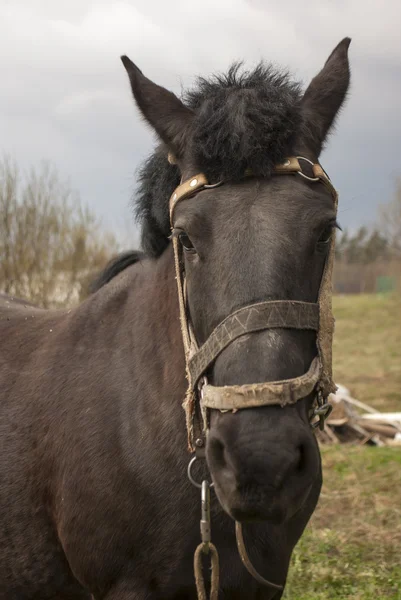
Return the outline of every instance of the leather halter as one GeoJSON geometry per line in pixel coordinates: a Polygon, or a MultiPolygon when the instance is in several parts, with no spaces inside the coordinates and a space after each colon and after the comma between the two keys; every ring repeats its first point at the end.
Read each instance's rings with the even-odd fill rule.
{"type": "MultiPolygon", "coordinates": [[[[185,353],[188,387],[184,406],[186,413],[189,451],[193,452],[196,448],[194,425],[194,417],[198,400],[203,419],[203,430],[201,437],[205,436],[208,426],[207,409],[235,410],[274,404],[283,406],[294,403],[315,391],[314,405],[337,390],[332,378],[332,342],[334,323],[331,308],[332,289],[331,284],[334,254],[335,236],[333,232],[320,286],[318,302],[314,303],[289,300],[269,301],[248,305],[232,313],[217,326],[200,348],[197,343],[189,317],[186,300],[185,274],[182,267],[182,249],[178,239],[173,236],[173,242],[182,334],[185,353]],[[316,331],[318,356],[314,358],[307,373],[292,379],[253,384],[216,387],[207,383],[205,372],[226,347],[241,336],[272,328],[310,329],[316,331]]],[[[322,182],[331,193],[336,212],[339,196],[322,167],[303,157],[291,157],[275,167],[273,175],[299,175],[312,182],[322,182]],[[313,178],[302,172],[300,161],[305,161],[312,166],[313,178]]],[[[205,175],[200,173],[177,186],[170,199],[170,223],[174,227],[174,211],[178,202],[195,196],[199,191],[222,184],[210,185],[205,175]]]]}

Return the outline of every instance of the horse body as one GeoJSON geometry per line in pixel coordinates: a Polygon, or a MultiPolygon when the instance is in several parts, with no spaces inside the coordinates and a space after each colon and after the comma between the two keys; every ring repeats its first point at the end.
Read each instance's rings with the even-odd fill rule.
{"type": "Polygon", "coordinates": [[[14,599],[21,598],[55,598],[61,589],[67,598],[85,598],[79,585],[72,577],[52,518],[53,504],[52,486],[54,481],[55,450],[52,446],[52,433],[61,419],[48,412],[48,404],[57,409],[58,389],[52,390],[53,369],[45,357],[55,355],[52,332],[60,323],[60,316],[4,297],[0,305],[0,386],[2,393],[0,408],[0,499],[1,503],[0,522],[0,597],[14,599]]]}
{"type": "MultiPolygon", "coordinates": [[[[234,66],[226,76],[200,81],[198,91],[189,93],[186,105],[173,94],[150,81],[127,57],[123,57],[136,103],[163,143],[142,169],[137,211],[142,221],[142,252],[127,253],[112,263],[98,279],[93,294],[74,310],[45,311],[0,295],[0,600],[196,600],[192,557],[200,537],[200,493],[185,477],[189,458],[182,403],[186,395],[199,407],[203,397],[194,386],[187,392],[188,347],[179,325],[189,324],[200,347],[211,339],[217,325],[240,310],[269,305],[312,307],[326,317],[325,355],[313,325],[303,319],[242,331],[215,353],[200,374],[203,385],[216,391],[266,390],[273,381],[281,394],[278,402],[226,411],[209,405],[200,440],[206,457],[204,478],[213,478],[212,539],[220,554],[220,596],[228,600],[280,600],[292,551],[315,508],[322,482],[319,450],[310,425],[310,411],[331,380],[331,312],[320,311],[321,284],[333,253],[337,198],[318,161],[322,146],[346,95],[349,83],[348,38],[339,44],[304,94],[286,75],[263,65],[244,75],[234,66]],[[263,586],[243,568],[235,543],[234,519],[244,525],[246,545],[255,568],[277,587],[263,586]],[[325,385],[317,378],[294,399],[290,387],[324,356],[327,367],[325,385]],[[187,189],[173,211],[169,212],[169,199],[182,178],[187,189]],[[273,177],[285,164],[298,165],[295,171],[273,177]],[[179,312],[176,279],[179,283],[181,308],[179,312]],[[205,180],[217,185],[198,185],[205,180]]],[[[324,285],[324,306],[329,307],[330,289],[324,285]]]]}
{"type": "MultiPolygon", "coordinates": [[[[179,400],[185,392],[184,363],[178,320],[171,256],[168,252],[162,261],[133,265],[73,311],[46,311],[8,301],[0,306],[0,337],[9,341],[1,346],[0,386],[4,393],[1,406],[0,502],[0,597],[6,599],[89,599],[88,590],[97,598],[171,599],[195,598],[192,576],[192,554],[199,538],[198,492],[184,476],[187,464],[185,428],[179,400]]],[[[218,545],[223,566],[221,588],[231,598],[273,598],[275,591],[261,590],[243,568],[236,552],[233,522],[214,500],[213,538],[218,545]]],[[[269,565],[275,575],[284,577],[292,548],[309,517],[309,507],[304,507],[305,516],[287,523],[285,529],[267,525],[257,527],[256,561],[269,565]]]]}

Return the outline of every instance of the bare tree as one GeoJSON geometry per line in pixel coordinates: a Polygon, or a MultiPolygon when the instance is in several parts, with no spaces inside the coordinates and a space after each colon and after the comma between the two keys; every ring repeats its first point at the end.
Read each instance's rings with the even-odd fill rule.
{"type": "Polygon", "coordinates": [[[32,169],[28,174],[22,175],[15,162],[6,157],[0,160],[0,290],[9,294],[23,297],[44,307],[65,305],[76,301],[84,294],[87,281],[91,274],[99,270],[118,249],[114,236],[103,231],[93,213],[80,202],[79,196],[70,189],[69,185],[61,181],[56,169],[48,163],[43,163],[39,170],[32,169]]]}
{"type": "Polygon", "coordinates": [[[401,177],[397,177],[395,184],[395,190],[392,200],[379,208],[379,216],[380,228],[387,240],[393,257],[396,258],[401,258],[401,177]]]}

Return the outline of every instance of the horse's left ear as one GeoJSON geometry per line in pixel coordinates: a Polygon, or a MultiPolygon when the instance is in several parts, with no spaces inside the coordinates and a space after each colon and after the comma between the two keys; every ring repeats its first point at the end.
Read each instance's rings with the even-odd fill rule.
{"type": "Polygon", "coordinates": [[[302,145],[314,153],[317,158],[319,156],[327,136],[346,97],[350,81],[350,70],[348,58],[348,49],[351,42],[351,38],[344,38],[333,51],[327,60],[322,70],[312,80],[303,97],[302,106],[304,125],[302,139],[302,145]]]}
{"type": "Polygon", "coordinates": [[[149,80],[131,60],[126,56],[120,56],[129,77],[132,91],[136,103],[142,114],[159,136],[176,155],[180,156],[182,152],[184,143],[185,135],[189,128],[193,118],[193,112],[180,101],[173,93],[149,80]]]}

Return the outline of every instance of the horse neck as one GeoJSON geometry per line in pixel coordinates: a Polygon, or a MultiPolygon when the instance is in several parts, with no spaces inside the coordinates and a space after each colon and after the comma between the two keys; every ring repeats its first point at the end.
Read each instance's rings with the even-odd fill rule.
{"type": "Polygon", "coordinates": [[[131,273],[127,273],[129,280],[129,290],[121,324],[124,330],[127,325],[131,341],[131,347],[138,366],[146,362],[146,369],[148,376],[154,378],[160,389],[169,386],[178,392],[178,388],[185,387],[185,361],[180,326],[178,302],[172,247],[170,247],[157,259],[147,259],[133,267],[131,273]],[[129,323],[124,323],[125,315],[129,323]]]}
{"type": "MultiPolygon", "coordinates": [[[[178,436],[180,452],[185,455],[186,445],[185,416],[181,406],[186,392],[185,363],[183,344],[181,334],[176,283],[172,248],[168,247],[158,259],[142,261],[125,270],[99,292],[100,311],[107,325],[108,331],[116,358],[124,364],[123,372],[128,374],[127,386],[129,393],[121,397],[123,413],[130,422],[141,423],[142,431],[149,429],[149,436],[154,439],[156,431],[151,429],[157,422],[157,437],[165,437],[178,436]]],[[[173,446],[170,440],[169,445],[173,452],[173,446]]]]}

